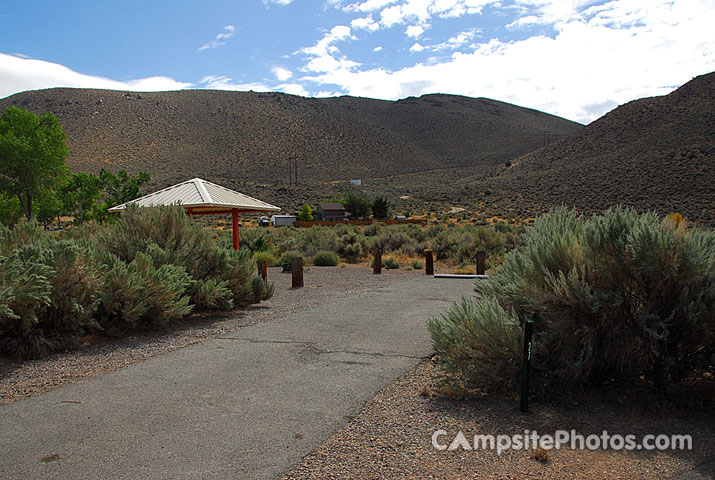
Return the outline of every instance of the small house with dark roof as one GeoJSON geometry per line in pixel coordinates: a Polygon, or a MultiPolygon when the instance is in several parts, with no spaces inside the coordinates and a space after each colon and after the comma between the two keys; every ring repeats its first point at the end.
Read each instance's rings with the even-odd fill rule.
{"type": "Polygon", "coordinates": [[[349,216],[349,212],[346,211],[344,206],[337,202],[320,202],[317,207],[316,220],[321,221],[345,221],[349,216]]]}

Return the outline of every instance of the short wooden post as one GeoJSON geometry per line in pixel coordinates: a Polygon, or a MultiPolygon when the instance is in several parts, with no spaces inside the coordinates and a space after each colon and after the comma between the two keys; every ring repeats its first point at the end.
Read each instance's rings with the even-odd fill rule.
{"type": "Polygon", "coordinates": [[[476,260],[476,274],[479,275],[484,275],[485,273],[485,267],[486,253],[487,252],[479,250],[481,251],[477,251],[476,260]]]}
{"type": "Polygon", "coordinates": [[[266,283],[267,281],[267,262],[263,260],[260,260],[257,262],[258,272],[266,283]]]}
{"type": "Polygon", "coordinates": [[[377,249],[374,254],[373,267],[373,273],[376,274],[381,274],[382,266],[382,251],[381,249],[377,249]]]}
{"type": "Polygon", "coordinates": [[[300,288],[304,286],[303,273],[303,261],[302,257],[297,257],[292,259],[292,267],[291,265],[292,273],[292,288],[300,288]]]}
{"type": "Polygon", "coordinates": [[[431,250],[425,250],[425,267],[426,275],[434,275],[433,255],[431,250]]]}

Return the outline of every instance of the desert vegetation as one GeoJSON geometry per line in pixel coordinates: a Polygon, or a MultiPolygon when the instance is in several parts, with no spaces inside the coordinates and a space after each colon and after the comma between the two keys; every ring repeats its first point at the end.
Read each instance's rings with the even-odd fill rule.
{"type": "Polygon", "coordinates": [[[62,233],[47,232],[35,222],[21,223],[12,230],[0,225],[0,353],[17,358],[36,357],[59,350],[78,347],[81,337],[90,334],[120,335],[124,332],[152,329],[169,325],[196,310],[226,310],[271,298],[272,286],[255,274],[255,265],[248,250],[234,251],[229,242],[196,225],[179,207],[160,207],[151,209],[128,208],[117,222],[103,225],[95,224],[74,228],[62,233]]]}
{"type": "Polygon", "coordinates": [[[441,316],[430,320],[429,327],[434,347],[439,357],[440,380],[454,392],[464,395],[486,392],[513,392],[520,370],[524,319],[533,319],[535,336],[532,373],[540,390],[548,394],[610,383],[621,386],[648,385],[666,393],[669,387],[699,375],[711,375],[715,356],[715,231],[706,229],[688,228],[679,216],[661,217],[653,213],[638,214],[634,209],[612,208],[603,215],[585,217],[562,207],[540,218],[524,232],[520,246],[506,254],[503,263],[495,268],[488,282],[476,282],[477,297],[463,299],[441,316]]]}
{"type": "Polygon", "coordinates": [[[251,251],[255,260],[264,260],[273,265],[288,263],[296,256],[310,258],[317,265],[316,258],[324,256],[328,251],[348,264],[370,260],[373,253],[379,250],[390,257],[389,265],[399,267],[399,262],[416,269],[423,268],[421,263],[425,250],[431,249],[440,262],[455,267],[473,265],[476,261],[476,250],[486,250],[489,267],[499,264],[507,251],[517,245],[522,227],[510,226],[502,223],[491,226],[479,226],[469,223],[461,224],[436,222],[425,226],[416,224],[388,225],[377,223],[365,226],[337,224],[333,226],[314,226],[307,228],[254,228],[242,230],[242,243],[251,251]]]}

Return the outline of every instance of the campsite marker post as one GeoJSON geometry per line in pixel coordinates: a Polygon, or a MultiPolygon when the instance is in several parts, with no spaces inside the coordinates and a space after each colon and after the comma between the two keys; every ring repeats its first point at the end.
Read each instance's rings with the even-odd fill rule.
{"type": "Polygon", "coordinates": [[[530,318],[526,318],[524,322],[524,346],[522,368],[522,374],[521,397],[520,410],[523,412],[528,412],[528,401],[530,372],[530,368],[532,349],[533,322],[530,318]]]}

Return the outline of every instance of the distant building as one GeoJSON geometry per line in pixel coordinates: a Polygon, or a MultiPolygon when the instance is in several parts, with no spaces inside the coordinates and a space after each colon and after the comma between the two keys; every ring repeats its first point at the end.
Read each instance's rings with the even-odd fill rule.
{"type": "Polygon", "coordinates": [[[272,215],[271,218],[271,224],[275,227],[293,225],[297,218],[297,216],[293,215],[272,215]]]}
{"type": "Polygon", "coordinates": [[[335,202],[322,202],[318,204],[316,216],[316,220],[321,221],[345,221],[349,215],[342,204],[335,202]]]}
{"type": "Polygon", "coordinates": [[[351,179],[350,182],[350,184],[360,186],[361,184],[361,179],[351,179]]]}

